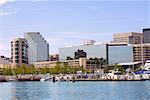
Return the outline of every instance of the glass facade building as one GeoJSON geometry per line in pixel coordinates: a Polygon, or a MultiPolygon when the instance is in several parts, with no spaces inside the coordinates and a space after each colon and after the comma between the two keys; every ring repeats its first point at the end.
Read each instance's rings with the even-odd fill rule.
{"type": "Polygon", "coordinates": [[[45,61],[49,59],[49,45],[46,40],[45,41],[41,34],[38,32],[28,32],[24,34],[25,37],[28,43],[29,49],[28,48],[29,63],[32,64],[33,64],[37,61],[45,61]]]}
{"type": "Polygon", "coordinates": [[[106,52],[107,54],[107,48],[106,44],[95,44],[93,45],[84,45],[76,46],[68,47],[64,47],[59,49],[59,60],[61,61],[66,60],[66,59],[68,56],[72,58],[74,58],[74,53],[78,51],[78,50],[82,50],[87,53],[87,58],[93,58],[97,57],[98,58],[102,58],[106,59],[107,58],[106,54],[107,56],[106,52]]]}
{"type": "Polygon", "coordinates": [[[109,65],[113,65],[117,63],[132,62],[134,61],[133,46],[108,46],[108,63],[109,65]]]}

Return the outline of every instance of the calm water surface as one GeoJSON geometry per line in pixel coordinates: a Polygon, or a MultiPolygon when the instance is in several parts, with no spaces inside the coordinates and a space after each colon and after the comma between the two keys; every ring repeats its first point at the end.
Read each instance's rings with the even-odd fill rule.
{"type": "Polygon", "coordinates": [[[0,100],[150,100],[150,81],[142,81],[138,82],[74,82],[76,83],[68,82],[58,82],[54,83],[50,82],[16,82],[0,83],[0,100]]]}

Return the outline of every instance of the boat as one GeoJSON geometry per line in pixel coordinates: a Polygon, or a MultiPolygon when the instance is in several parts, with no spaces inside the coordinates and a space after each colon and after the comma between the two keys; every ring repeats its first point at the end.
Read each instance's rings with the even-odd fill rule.
{"type": "Polygon", "coordinates": [[[46,77],[41,78],[40,81],[48,81],[52,79],[52,77],[48,76],[44,76],[46,77]]]}
{"type": "Polygon", "coordinates": [[[4,76],[0,76],[0,82],[7,82],[7,81],[4,76]]]}
{"type": "Polygon", "coordinates": [[[144,66],[144,70],[150,71],[150,60],[147,60],[144,66]]]}
{"type": "Polygon", "coordinates": [[[6,79],[8,82],[16,82],[17,80],[17,78],[15,77],[10,77],[6,79]]]}

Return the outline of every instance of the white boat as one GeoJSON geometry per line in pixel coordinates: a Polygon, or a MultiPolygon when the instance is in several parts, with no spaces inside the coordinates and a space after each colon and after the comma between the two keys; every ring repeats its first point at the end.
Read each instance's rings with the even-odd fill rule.
{"type": "Polygon", "coordinates": [[[147,60],[144,66],[144,70],[150,71],[150,60],[147,60]]]}
{"type": "Polygon", "coordinates": [[[52,79],[52,77],[48,76],[46,76],[42,78],[41,77],[40,81],[47,81],[52,79]]]}

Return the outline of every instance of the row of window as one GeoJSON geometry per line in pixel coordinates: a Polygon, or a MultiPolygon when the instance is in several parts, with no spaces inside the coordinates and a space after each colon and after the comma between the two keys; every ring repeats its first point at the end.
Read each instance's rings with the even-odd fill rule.
{"type": "MultiPolygon", "coordinates": [[[[28,64],[28,61],[22,60],[22,63],[24,63],[28,64]]],[[[15,63],[19,63],[19,60],[15,60],[15,63]]]]}

